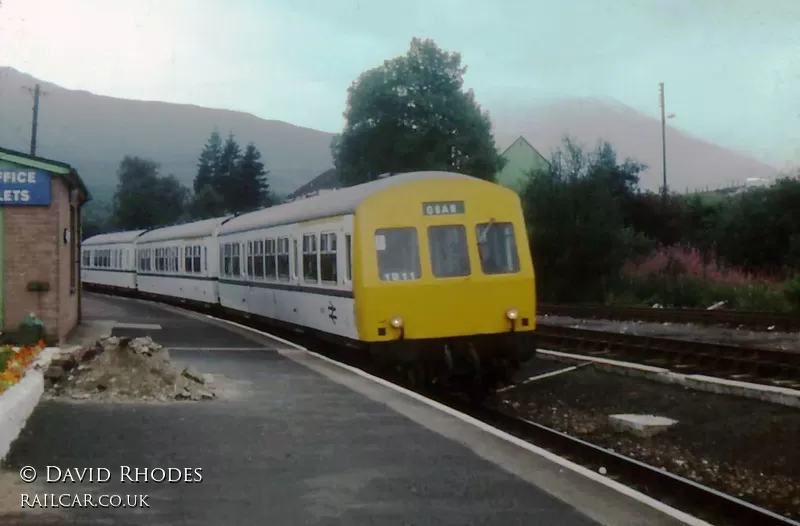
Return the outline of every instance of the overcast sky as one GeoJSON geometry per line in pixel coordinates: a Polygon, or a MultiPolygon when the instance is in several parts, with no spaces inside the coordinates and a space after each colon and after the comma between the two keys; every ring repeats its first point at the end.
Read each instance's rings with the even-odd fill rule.
{"type": "Polygon", "coordinates": [[[536,104],[554,97],[588,96],[611,97],[653,116],[658,116],[658,81],[666,82],[667,111],[676,115],[673,126],[728,147],[736,148],[779,166],[788,161],[800,163],[800,0],[405,0],[401,2],[381,0],[0,0],[0,63],[66,87],[119,97],[186,103],[247,111],[259,116],[332,132],[341,130],[347,87],[361,72],[407,50],[411,36],[430,37],[448,51],[460,51],[468,68],[466,82],[486,109],[498,111],[536,104]]]}

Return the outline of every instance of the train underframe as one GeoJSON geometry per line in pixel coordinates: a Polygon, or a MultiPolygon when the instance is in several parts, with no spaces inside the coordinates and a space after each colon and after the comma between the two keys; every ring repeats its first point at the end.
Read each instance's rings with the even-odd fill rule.
{"type": "Polygon", "coordinates": [[[466,394],[474,401],[481,401],[493,391],[510,383],[522,364],[533,358],[536,348],[534,331],[526,331],[423,340],[403,340],[369,345],[371,359],[385,368],[392,369],[404,384],[410,388],[424,391],[430,389],[454,391],[466,394]]]}

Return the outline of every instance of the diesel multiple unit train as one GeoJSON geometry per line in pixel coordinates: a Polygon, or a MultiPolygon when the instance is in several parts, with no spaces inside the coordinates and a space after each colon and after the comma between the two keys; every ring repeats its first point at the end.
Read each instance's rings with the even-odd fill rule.
{"type": "Polygon", "coordinates": [[[87,289],[130,294],[218,309],[326,338],[403,372],[408,383],[416,387],[430,383],[465,382],[466,389],[485,389],[506,383],[523,362],[533,357],[536,315],[534,270],[520,200],[513,190],[465,175],[447,172],[412,172],[393,176],[248,213],[152,229],[101,234],[82,242],[82,282],[87,289]]]}

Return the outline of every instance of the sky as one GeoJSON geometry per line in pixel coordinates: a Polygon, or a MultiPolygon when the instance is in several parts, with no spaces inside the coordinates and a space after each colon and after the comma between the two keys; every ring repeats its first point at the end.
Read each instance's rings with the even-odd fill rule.
{"type": "Polygon", "coordinates": [[[433,38],[444,50],[460,52],[468,69],[464,79],[483,107],[498,114],[560,98],[583,96],[612,98],[654,117],[659,117],[658,82],[665,82],[667,113],[675,113],[671,126],[778,166],[791,162],[800,164],[800,0],[318,0],[0,0],[0,63],[65,87],[117,97],[183,103],[245,111],[258,116],[331,132],[342,130],[347,87],[360,73],[407,51],[411,37],[433,38]]]}

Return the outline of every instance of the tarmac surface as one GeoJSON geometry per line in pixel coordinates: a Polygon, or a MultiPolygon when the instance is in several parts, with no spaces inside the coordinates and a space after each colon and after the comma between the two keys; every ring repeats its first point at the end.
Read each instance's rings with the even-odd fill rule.
{"type": "Polygon", "coordinates": [[[84,297],[84,328],[79,337],[87,341],[113,326],[113,335],[148,335],[169,349],[174,362],[213,374],[223,394],[213,401],[156,403],[109,403],[51,400],[40,403],[13,447],[0,474],[0,491],[19,498],[16,506],[0,506],[0,524],[9,525],[271,525],[530,525],[587,526],[597,524],[640,525],[677,525],[681,522],[616,491],[410,397],[275,340],[198,315],[135,300],[111,298],[87,293],[84,297]],[[99,495],[147,495],[147,507],[103,508],[18,509],[22,497],[87,494],[97,502],[99,495]],[[131,468],[202,469],[201,483],[121,483],[122,466],[131,468]],[[47,466],[56,466],[63,473],[68,468],[107,468],[112,478],[107,483],[46,483],[47,466]],[[19,484],[19,470],[25,466],[33,466],[41,476],[34,484],[19,484]]]}

